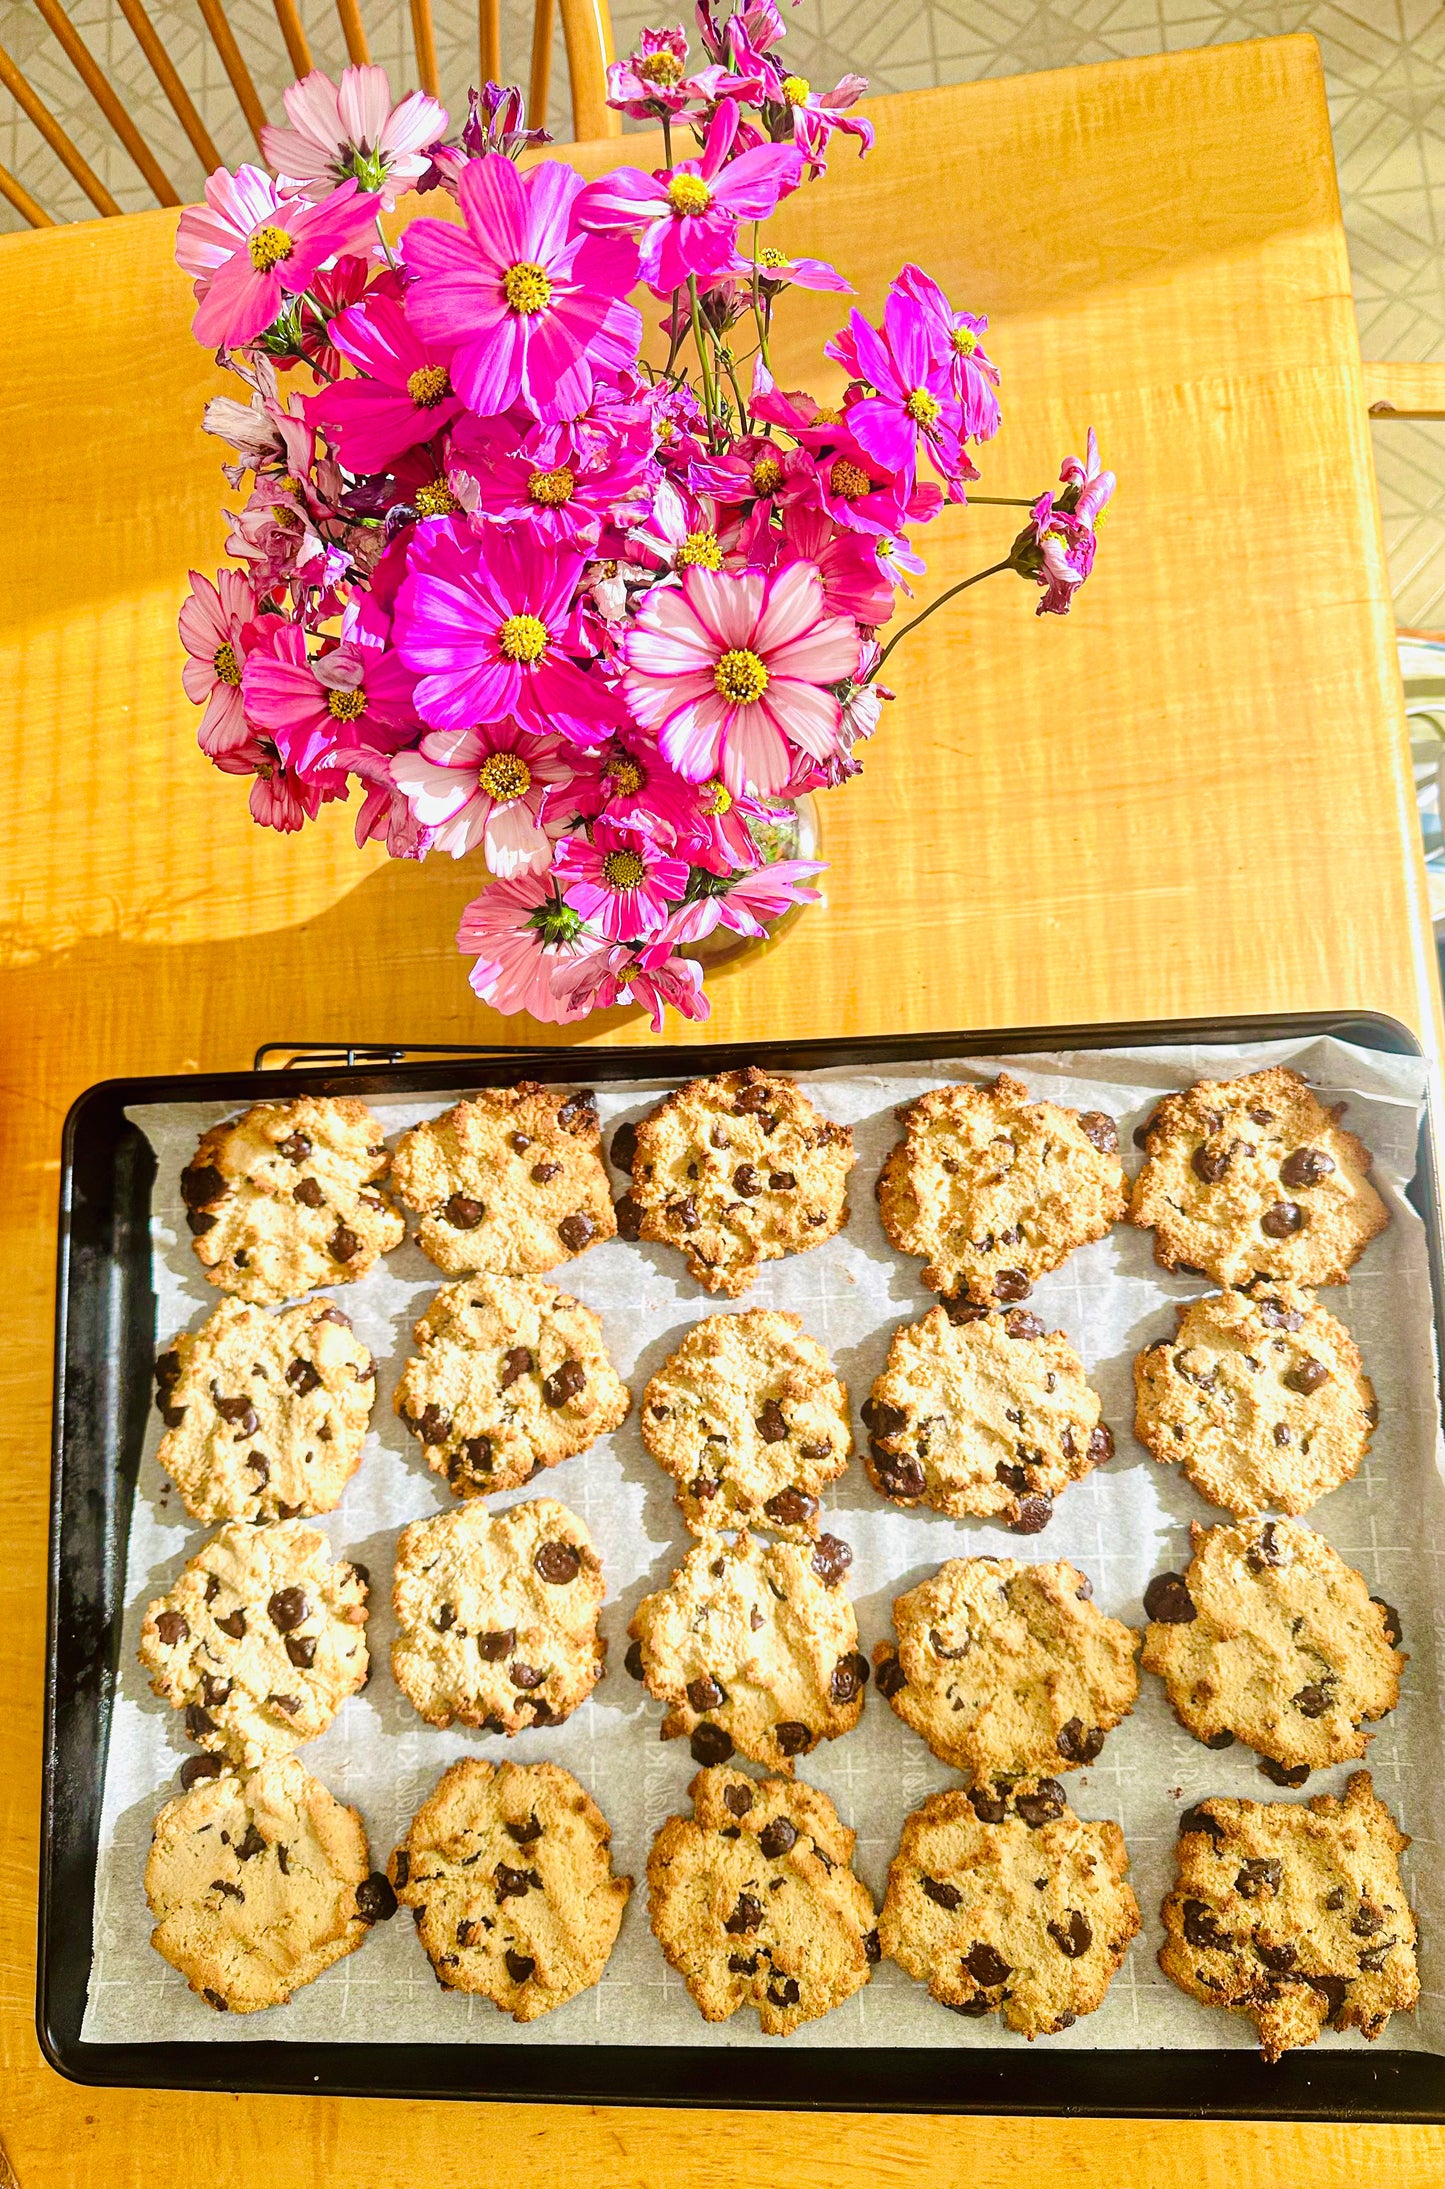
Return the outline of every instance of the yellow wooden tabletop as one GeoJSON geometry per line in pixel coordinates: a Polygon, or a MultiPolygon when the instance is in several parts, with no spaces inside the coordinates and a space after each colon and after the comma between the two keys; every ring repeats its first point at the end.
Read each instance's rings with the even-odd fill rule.
{"type": "MultiPolygon", "coordinates": [[[[899,97],[878,106],[879,146],[785,208],[786,239],[843,265],[875,308],[888,274],[913,255],[992,322],[1006,405],[984,490],[1037,492],[1092,423],[1121,482],[1093,578],[1068,621],[1034,621],[1032,592],[1010,578],[979,589],[894,658],[898,696],[856,782],[826,801],[827,898],[769,958],[718,979],[713,1021],[683,1038],[761,1037],[1362,1006],[1430,1027],[1434,977],[1351,297],[1316,47],[1301,37],[899,97]]],[[[22,2189],[367,2184],[369,2189],[730,2183],[874,2185],[1052,2181],[1158,2189],[1437,2185],[1445,2171],[1445,2131],[691,2114],[83,2091],[44,2066],[32,2031],[55,1190],[60,1123],[73,1096],[102,1076],[242,1066],[262,1039],[533,1039],[474,1004],[450,937],[478,873],[435,857],[421,868],[354,853],[344,810],[296,841],[251,828],[243,788],[200,762],[173,627],[186,569],[221,559],[219,450],[197,428],[211,365],[188,339],[188,290],[169,262],[173,217],[162,213],[0,240],[0,625],[0,1135],[0,1283],[9,1302],[0,1376],[0,2134],[22,2189]]],[[[1014,512],[952,512],[925,542],[933,590],[1001,554],[1014,512]]],[[[816,354],[837,302],[799,297],[781,378],[828,394],[816,354]]],[[[645,1039],[641,1020],[613,1017],[593,1038],[645,1039]]]]}

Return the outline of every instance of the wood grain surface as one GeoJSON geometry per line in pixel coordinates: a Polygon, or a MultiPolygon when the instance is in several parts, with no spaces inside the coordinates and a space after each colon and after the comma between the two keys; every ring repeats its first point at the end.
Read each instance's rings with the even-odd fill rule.
{"type": "MultiPolygon", "coordinates": [[[[1435,987],[1353,315],[1317,50],[1302,37],[900,97],[879,106],[880,147],[785,209],[786,240],[840,262],[873,308],[891,271],[912,254],[992,321],[1006,404],[984,491],[1038,492],[1092,422],[1121,481],[1093,580],[1068,621],[1034,621],[1032,593],[1012,579],[981,588],[895,659],[897,696],[860,779],[826,801],[827,899],[771,957],[718,978],[714,1019],[691,1040],[1364,1005],[1433,1032],[1435,987]]],[[[421,869],[354,852],[344,809],[295,842],[250,827],[243,789],[199,761],[173,624],[186,569],[221,557],[219,450],[197,428],[213,369],[188,339],[188,292],[169,260],[174,216],[160,213],[0,240],[0,469],[4,472],[0,977],[0,1282],[9,1305],[0,1357],[0,1703],[0,2134],[21,2189],[313,2185],[645,2186],[1067,2182],[1071,2189],[1278,2189],[1439,2183],[1445,2133],[1412,2129],[688,2114],[83,2091],[42,2062],[32,2026],[55,1192],[60,1125],[70,1100],[101,1076],[242,1065],[262,1039],[530,1040],[473,1002],[450,938],[479,872],[435,857],[421,869]]],[[[935,590],[1006,548],[1013,511],[952,512],[924,543],[935,590]]],[[[800,297],[779,377],[825,398],[836,383],[816,355],[837,306],[800,297]]],[[[616,1014],[589,1038],[645,1039],[642,1020],[616,1014]]],[[[593,167],[638,154],[637,140],[588,151],[593,167]]]]}

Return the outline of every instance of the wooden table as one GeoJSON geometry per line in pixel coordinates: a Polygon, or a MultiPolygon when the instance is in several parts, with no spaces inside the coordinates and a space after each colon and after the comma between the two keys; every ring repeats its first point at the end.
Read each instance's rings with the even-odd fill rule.
{"type": "MultiPolygon", "coordinates": [[[[1007,424],[987,463],[989,491],[1037,491],[1092,422],[1122,482],[1094,580],[1068,622],[1034,623],[1031,595],[1010,579],[984,587],[897,660],[899,699],[859,781],[827,802],[828,902],[762,965],[719,979],[709,1038],[1013,1024],[1359,1004],[1432,1028],[1435,989],[1350,290],[1317,49],[1304,37],[894,98],[880,107],[881,146],[787,208],[787,238],[858,273],[865,305],[908,253],[993,319],[1007,424]]],[[[263,1038],[529,1039],[473,1004],[450,935],[478,876],[436,858],[421,869],[354,854],[342,811],[296,844],[250,827],[242,789],[198,761],[173,628],[186,568],[220,559],[218,451],[196,424],[211,368],[190,340],[165,213],[3,240],[5,370],[0,380],[6,669],[0,1107],[6,1162],[0,1281],[11,1304],[0,1372],[7,1449],[0,1498],[0,2131],[23,2189],[276,2188],[276,2183],[661,2185],[1041,2181],[1198,2189],[1439,2182],[1445,2132],[560,2111],[89,2092],[62,2084],[40,2060],[31,2023],[42,1664],[53,1215],[60,1121],[74,1094],[103,1075],[242,1065],[263,1038]]],[[[1013,512],[953,513],[929,549],[933,587],[999,555],[1013,512]]],[[[827,393],[814,356],[834,309],[805,301],[782,379],[827,393]]],[[[640,1021],[616,1019],[596,1039],[638,1039],[640,1021]]]]}

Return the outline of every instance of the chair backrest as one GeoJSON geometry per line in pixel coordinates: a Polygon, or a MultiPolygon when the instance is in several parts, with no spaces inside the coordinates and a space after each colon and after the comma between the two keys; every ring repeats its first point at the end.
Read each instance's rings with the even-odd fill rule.
{"type": "MultiPolygon", "coordinates": [[[[544,124],[549,104],[556,11],[560,10],[569,81],[574,135],[579,140],[619,135],[621,118],[606,105],[606,67],[614,56],[608,0],[534,0],[529,87],[529,123],[544,124]]],[[[35,0],[35,5],[91,98],[160,205],[180,205],[183,199],[118,95],[116,89],[58,0],[35,0]]],[[[114,0],[206,174],[225,162],[142,0],[114,0]]],[[[104,217],[119,216],[123,209],[8,51],[0,44],[0,82],[96,209],[104,217]]],[[[197,0],[205,28],[260,153],[260,128],[281,116],[268,114],[221,0],[197,0]]],[[[409,0],[416,81],[433,96],[439,93],[432,0],[409,0]]],[[[503,80],[501,0],[478,0],[478,82],[503,80]]],[[[271,0],[291,67],[298,78],[314,65],[297,0],[271,0]]],[[[364,64],[372,58],[358,0],[334,0],[348,59],[364,64]]],[[[0,165],[0,193],[32,227],[54,225],[54,217],[14,175],[0,165]]]]}

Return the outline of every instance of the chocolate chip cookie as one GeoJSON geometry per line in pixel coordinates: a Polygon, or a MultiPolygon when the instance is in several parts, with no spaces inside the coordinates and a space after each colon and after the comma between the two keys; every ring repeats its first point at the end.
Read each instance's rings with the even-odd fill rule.
{"type": "Polygon", "coordinates": [[[413,1328],[419,1352],[406,1363],[394,1395],[394,1410],[422,1443],[427,1463],[461,1497],[484,1495],[522,1485],[541,1469],[573,1457],[623,1422],[631,1399],[608,1358],[598,1318],[577,1300],[539,1280],[478,1273],[439,1292],[413,1328]]]}
{"type": "Polygon", "coordinates": [[[211,1284],[249,1301],[274,1305],[324,1285],[358,1281],[404,1237],[404,1220],[378,1187],[391,1167],[381,1124],[358,1099],[307,1097],[288,1102],[262,1103],[204,1133],[179,1182],[195,1250],[211,1284]]]}
{"type": "Polygon", "coordinates": [[[211,2006],[221,2011],[251,2013],[280,2004],[361,1945],[374,1923],[395,1913],[396,1899],[385,1876],[370,1872],[366,1834],[358,1811],[341,1803],[293,1757],[273,1759],[245,1777],[231,1771],[201,1780],[164,1806],[157,1817],[144,1881],[155,1925],[151,1944],[211,2006]]]}
{"type": "Polygon", "coordinates": [[[642,1436],[650,1453],[675,1480],[677,1501],[688,1529],[698,1535],[717,1528],[756,1528],[801,1541],[819,1534],[820,1492],[847,1469],[852,1443],[848,1396],[821,1345],[806,1333],[799,1316],[777,1311],[753,1310],[709,1317],[696,1324],[645,1389],[641,1411],[642,1436]]]}
{"type": "Polygon", "coordinates": [[[961,1084],[930,1091],[897,1112],[905,1134],[888,1157],[876,1186],[884,1230],[898,1251],[924,1258],[923,1283],[934,1291],[988,1305],[1025,1299],[1037,1277],[1059,1266],[1076,1247],[1104,1236],[1125,1213],[1127,1200],[1115,1121],[1104,1112],[1079,1112],[1029,1097],[1028,1087],[1004,1072],[991,1084],[961,1084]]]}
{"type": "Polygon", "coordinates": [[[886,1365],[862,1411],[870,1436],[867,1465],[873,1484],[883,1495],[907,1507],[923,1501],[950,1516],[995,1518],[1018,1533],[1036,1534],[1051,1518],[1053,1497],[1113,1455],[1114,1442],[1082,1364],[1061,1331],[1048,1332],[1034,1312],[1020,1306],[995,1315],[956,1304],[950,1311],[936,1306],[919,1322],[895,1332],[886,1365]]]}
{"type": "Polygon", "coordinates": [[[612,1952],[633,1880],[612,1870],[610,1829],[598,1806],[569,1772],[554,1763],[492,1765],[469,1757],[449,1767],[415,1816],[406,1840],[390,1859],[389,1874],[398,1902],[412,1911],[422,1945],[443,1988],[485,1996],[519,2023],[529,2023],[597,1983],[612,1952]]]}
{"type": "Polygon", "coordinates": [[[1343,1800],[1321,1794],[1305,1804],[1208,1798],[1181,1817],[1177,1850],[1178,1880],[1162,1906],[1167,1939],[1158,1956],[1159,1965],[1175,1984],[1202,2003],[1246,2014],[1256,2023],[1265,2060],[1276,2063],[1287,2049],[1315,2043],[1322,2027],[1360,2030],[1370,2040],[1382,2034],[1393,2011],[1413,2012],[1419,1993],[1415,1951],[1416,1927],[1399,1872],[1398,1855],[1411,1843],[1374,1793],[1370,1773],[1352,1773],[1343,1800]]]}
{"type": "Polygon", "coordinates": [[[669,1816],[654,1839],[647,1869],[651,1926],[667,1960],[682,1976],[705,2021],[722,2023],[745,2005],[756,2009],[763,2035],[784,2035],[830,2011],[864,1986],[879,1955],[873,1899],[850,1868],[856,1839],[823,1793],[801,1782],[775,1777],[758,1782],[737,1769],[713,1767],[699,1771],[690,1788],[694,1814],[669,1816]]]}
{"type": "Polygon", "coordinates": [[[334,1560],[326,1537],[295,1520],[258,1525],[237,1521],[222,1527],[144,1614],[138,1654],[156,1694],[185,1714],[186,1731],[202,1748],[250,1768],[323,1733],[346,1698],[365,1686],[370,1668],[365,1629],[368,1613],[368,1574],[353,1562],[334,1560]]]}
{"type": "Polygon", "coordinates": [[[674,1245],[683,1252],[690,1272],[707,1290],[737,1297],[753,1283],[763,1263],[818,1246],[838,1231],[847,1219],[847,1181],[854,1159],[851,1129],[825,1119],[792,1078],[749,1067],[689,1082],[661,1102],[637,1127],[629,1149],[632,1185],[617,1210],[625,1236],[674,1245]]]}
{"type": "Polygon", "coordinates": [[[1371,1736],[1360,1729],[1396,1706],[1404,1663],[1397,1616],[1319,1534],[1288,1520],[1249,1521],[1236,1526],[1191,1527],[1193,1557],[1185,1574],[1160,1573],[1143,1598],[1149,1619],[1141,1662],[1164,1679],[1173,1711],[1185,1728],[1209,1746],[1226,1746],[1237,1736],[1267,1760],[1265,1770],[1281,1784],[1301,1785],[1311,1769],[1363,1756],[1371,1736]]]}
{"type": "Polygon", "coordinates": [[[1297,1071],[1276,1066],[1227,1081],[1205,1081],[1163,1099],[1141,1133],[1148,1159],[1135,1182],[1128,1216],[1135,1225],[1155,1228],[1155,1257],[1165,1269],[1189,1269],[1234,1287],[1259,1276],[1288,1279],[1301,1286],[1344,1283],[1354,1262],[1390,1218],[1370,1179],[1371,1151],[1323,1107],[1297,1071]]]}
{"type": "Polygon", "coordinates": [[[446,1728],[453,1720],[507,1734],[564,1721],[589,1694],[604,1670],[605,1644],[598,1633],[598,1616],[605,1592],[600,1561],[585,1524],[555,1500],[539,1497],[492,1515],[475,1502],[409,1525],[399,1537],[393,1598],[398,1630],[391,1654],[396,1683],[428,1722],[446,1728]]]}
{"type": "Polygon", "coordinates": [[[1140,1639],[1132,1629],[1096,1609],[1090,1580],[1067,1561],[1032,1566],[982,1556],[952,1560],[893,1603],[897,1644],[879,1643],[874,1652],[877,1689],[943,1762],[978,1779],[1043,1772],[1088,1764],[1098,1756],[1108,1733],[1132,1710],[1139,1690],[1134,1658],[1140,1639]]]}
{"type": "Polygon", "coordinates": [[[826,1535],[810,1546],[784,1541],[765,1543],[743,1532],[733,1543],[718,1535],[695,1544],[665,1589],[642,1599],[631,1624],[628,1667],[669,1710],[661,1729],[664,1740],[686,1733],[696,1762],[722,1764],[736,1751],[791,1776],[795,1757],[852,1729],[861,1713],[869,1665],[859,1650],[855,1614],[840,1581],[853,1554],[838,1538],[826,1535]]]}
{"type": "Polygon", "coordinates": [[[1009,2027],[1029,2037],[1058,2034],[1101,2005],[1140,1925],[1138,1905],[1126,1880],[1129,1857],[1117,1822],[1080,1820],[1070,1809],[1056,1780],[1046,1779],[935,1794],[905,1820],[898,1854],[892,1862],[879,1928],[881,1951],[922,1982],[942,2005],[970,2020],[998,2012],[1009,2027]]]}
{"type": "Polygon", "coordinates": [[[450,1275],[480,1269],[518,1277],[544,1272],[615,1235],[617,1226],[601,1150],[597,1110],[592,1093],[522,1081],[516,1087],[485,1089],[401,1136],[393,1163],[393,1186],[406,1208],[419,1216],[417,1243],[436,1265],[450,1275]]]}
{"type": "Polygon", "coordinates": [[[1259,1280],[1247,1291],[1232,1291],[1177,1306],[1178,1333],[1148,1346],[1136,1359],[1136,1433],[1158,1461],[1177,1463],[1203,1497],[1243,1517],[1274,1508],[1294,1516],[1355,1475],[1367,1451],[1378,1415],[1375,1394],[1351,1335],[1306,1289],[1277,1280],[1259,1280]]]}
{"type": "Polygon", "coordinates": [[[192,1517],[202,1521],[283,1519],[332,1511],[359,1465],[375,1392],[375,1365],[340,1307],[320,1297],[274,1313],[235,1298],[223,1301],[199,1332],[182,1332],[156,1362],[157,1405],[168,1428],[156,1455],[192,1517]]]}

